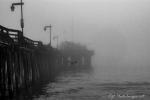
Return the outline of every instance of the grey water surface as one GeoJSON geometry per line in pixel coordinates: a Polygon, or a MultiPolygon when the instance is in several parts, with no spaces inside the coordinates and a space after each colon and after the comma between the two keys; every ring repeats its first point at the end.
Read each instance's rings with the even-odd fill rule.
{"type": "Polygon", "coordinates": [[[108,82],[104,80],[100,80],[96,79],[92,73],[79,72],[77,73],[70,72],[66,72],[64,73],[63,73],[58,77],[56,82],[51,82],[44,87],[42,88],[43,94],[35,95],[32,96],[33,100],[150,100],[150,84],[147,82],[122,82],[108,82]]]}

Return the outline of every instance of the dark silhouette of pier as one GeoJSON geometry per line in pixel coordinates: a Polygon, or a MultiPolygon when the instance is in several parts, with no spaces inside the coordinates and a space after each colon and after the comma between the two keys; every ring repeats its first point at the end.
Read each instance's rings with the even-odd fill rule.
{"type": "Polygon", "coordinates": [[[22,90],[27,89],[32,86],[39,83],[43,82],[43,83],[51,81],[53,81],[58,74],[62,71],[67,69],[71,70],[78,69],[79,72],[79,70],[89,68],[90,64],[91,57],[93,54],[93,52],[86,49],[86,47],[76,44],[68,42],[64,42],[65,45],[60,46],[59,50],[51,47],[50,45],[43,45],[43,43],[39,41],[34,41],[24,36],[23,35],[22,31],[7,28],[0,25],[0,97],[12,97],[16,94],[22,90]],[[73,49],[71,49],[67,47],[71,47],[73,49]]]}
{"type": "Polygon", "coordinates": [[[20,89],[26,88],[37,82],[39,80],[44,80],[51,79],[54,75],[57,67],[53,67],[56,65],[55,61],[56,63],[57,54],[59,54],[58,51],[49,46],[45,46],[39,41],[34,41],[28,38],[23,36],[22,32],[18,30],[10,29],[0,26],[0,96],[10,96],[12,95],[20,89]]]}

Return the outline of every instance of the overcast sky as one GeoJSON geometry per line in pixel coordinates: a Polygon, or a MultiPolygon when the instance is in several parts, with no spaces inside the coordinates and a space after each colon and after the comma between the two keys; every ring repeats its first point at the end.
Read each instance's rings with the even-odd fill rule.
{"type": "MultiPolygon", "coordinates": [[[[33,39],[42,41],[45,43],[49,43],[49,33],[43,31],[43,27],[46,25],[52,24],[53,28],[52,29],[52,35],[59,35],[60,41],[65,40],[72,40],[76,42],[84,43],[90,48],[94,49],[96,54],[93,58],[93,65],[98,67],[98,75],[103,75],[109,77],[111,76],[119,80],[123,78],[127,80],[129,79],[131,80],[135,79],[136,80],[143,80],[150,79],[150,18],[150,0],[22,0],[25,4],[24,7],[25,31],[25,35],[33,39]]],[[[20,0],[0,0],[0,24],[10,28],[15,28],[20,29],[20,11],[19,7],[16,7],[15,12],[11,12],[10,7],[12,2],[17,2],[20,0]]],[[[55,46],[56,41],[52,41],[53,46],[55,46]]]]}

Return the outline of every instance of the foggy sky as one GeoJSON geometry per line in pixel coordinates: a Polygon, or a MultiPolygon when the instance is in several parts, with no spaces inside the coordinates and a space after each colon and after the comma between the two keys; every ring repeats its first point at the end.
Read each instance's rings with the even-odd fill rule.
{"type": "MultiPolygon", "coordinates": [[[[42,41],[45,43],[49,43],[49,33],[43,31],[43,27],[46,25],[52,24],[52,36],[59,35],[60,41],[71,40],[85,44],[90,48],[95,50],[95,55],[93,58],[93,66],[98,69],[97,72],[97,76],[110,79],[111,78],[118,80],[140,80],[144,81],[150,78],[150,45],[150,0],[23,0],[25,4],[24,7],[25,31],[25,35],[33,39],[42,41]]],[[[17,2],[20,0],[0,0],[0,24],[10,28],[15,28],[20,29],[20,11],[19,7],[16,7],[15,12],[11,12],[10,8],[11,2],[17,2]]],[[[52,41],[53,46],[57,45],[55,40],[52,41]]]]}

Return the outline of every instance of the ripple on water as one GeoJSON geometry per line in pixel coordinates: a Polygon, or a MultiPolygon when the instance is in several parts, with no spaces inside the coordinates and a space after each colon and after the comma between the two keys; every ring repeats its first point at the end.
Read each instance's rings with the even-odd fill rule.
{"type": "Polygon", "coordinates": [[[44,88],[46,92],[46,94],[34,99],[35,100],[131,100],[129,96],[139,96],[145,95],[145,97],[144,98],[140,98],[132,99],[132,100],[144,100],[150,100],[150,84],[144,83],[102,83],[98,81],[93,79],[93,78],[86,74],[82,74],[84,73],[76,75],[71,75],[59,77],[57,82],[54,82],[47,85],[48,86],[44,88]],[[121,98],[121,96],[123,97],[124,95],[124,98],[121,98]]]}

